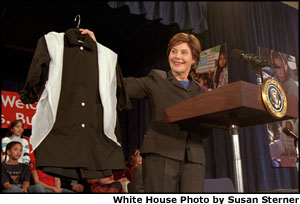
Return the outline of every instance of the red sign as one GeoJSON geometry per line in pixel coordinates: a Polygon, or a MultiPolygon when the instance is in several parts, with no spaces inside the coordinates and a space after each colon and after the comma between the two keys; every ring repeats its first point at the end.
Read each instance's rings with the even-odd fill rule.
{"type": "Polygon", "coordinates": [[[37,103],[31,104],[24,104],[21,102],[19,94],[17,92],[1,91],[1,111],[2,109],[1,116],[1,128],[8,128],[11,122],[15,120],[23,120],[25,130],[26,129],[30,129],[32,128],[31,124],[33,115],[35,114],[37,103]]]}

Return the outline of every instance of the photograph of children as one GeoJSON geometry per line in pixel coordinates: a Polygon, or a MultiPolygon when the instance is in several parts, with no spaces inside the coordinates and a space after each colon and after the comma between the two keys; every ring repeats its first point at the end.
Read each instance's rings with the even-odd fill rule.
{"type": "Polygon", "coordinates": [[[226,45],[224,42],[224,44],[213,47],[203,51],[200,54],[200,60],[196,69],[196,78],[199,83],[209,91],[228,84],[228,73],[227,58],[226,45]]]}
{"type": "MultiPolygon", "coordinates": [[[[293,132],[298,136],[298,125],[299,127],[298,119],[289,120],[283,121],[267,124],[267,129],[269,136],[269,144],[273,167],[295,167],[297,164],[299,155],[295,140],[293,137],[286,135],[283,131],[284,128],[287,128],[293,132]]],[[[282,87],[285,93],[285,94],[292,95],[296,96],[298,99],[298,72],[295,57],[290,55],[285,54],[274,50],[266,49],[268,48],[259,47],[259,55],[267,60],[272,63],[281,67],[279,68],[275,68],[265,67],[262,69],[263,75],[263,80],[271,78],[277,81],[282,87]]]]}

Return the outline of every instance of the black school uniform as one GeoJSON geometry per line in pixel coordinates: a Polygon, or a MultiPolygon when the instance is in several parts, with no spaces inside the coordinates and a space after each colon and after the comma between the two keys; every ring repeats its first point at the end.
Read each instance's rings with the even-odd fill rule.
{"type": "MultiPolygon", "coordinates": [[[[64,39],[63,66],[61,90],[55,122],[49,134],[36,149],[37,168],[41,169],[47,173],[56,176],[63,176],[77,179],[82,178],[103,178],[111,175],[111,169],[125,169],[124,158],[122,148],[105,136],[103,129],[103,108],[99,92],[98,61],[97,45],[87,34],[82,38],[83,43],[78,42],[80,35],[79,29],[70,29],[65,32],[64,39]]],[[[42,93],[43,89],[48,77],[50,58],[47,48],[45,37],[41,37],[38,42],[27,78],[24,89],[19,92],[23,103],[33,103],[37,101],[37,96],[42,93]]],[[[130,102],[125,96],[120,68],[117,63],[116,70],[118,89],[117,94],[119,110],[130,107],[130,102]]],[[[119,143],[121,143],[119,126],[117,121],[116,130],[116,134],[119,143]]]]}

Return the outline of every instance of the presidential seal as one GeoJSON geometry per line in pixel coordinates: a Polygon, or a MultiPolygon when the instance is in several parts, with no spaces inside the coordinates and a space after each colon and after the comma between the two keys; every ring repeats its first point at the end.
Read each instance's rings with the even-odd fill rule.
{"type": "Polygon", "coordinates": [[[280,85],[276,80],[272,79],[268,79],[263,83],[262,88],[262,96],[263,102],[265,106],[268,111],[274,118],[279,119],[285,116],[287,109],[287,101],[286,96],[284,91],[280,85]]]}

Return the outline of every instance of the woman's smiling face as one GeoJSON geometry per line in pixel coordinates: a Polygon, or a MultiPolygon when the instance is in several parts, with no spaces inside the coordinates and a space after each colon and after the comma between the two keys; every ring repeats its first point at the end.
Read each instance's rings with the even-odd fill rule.
{"type": "Polygon", "coordinates": [[[175,45],[171,50],[168,57],[170,66],[173,73],[174,74],[175,72],[175,75],[183,75],[188,74],[191,68],[191,67],[195,62],[195,60],[193,59],[191,50],[187,43],[182,43],[175,45]]]}

